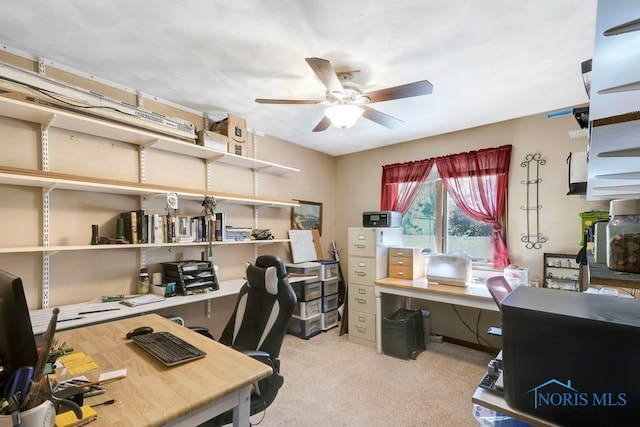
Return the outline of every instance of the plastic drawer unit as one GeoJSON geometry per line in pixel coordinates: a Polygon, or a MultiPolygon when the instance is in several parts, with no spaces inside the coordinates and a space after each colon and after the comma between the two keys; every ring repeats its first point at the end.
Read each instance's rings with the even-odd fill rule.
{"type": "Polygon", "coordinates": [[[322,304],[322,298],[318,298],[310,301],[302,301],[297,303],[293,315],[302,319],[306,319],[321,313],[323,304],[322,304]]]}
{"type": "Polygon", "coordinates": [[[322,331],[326,331],[337,326],[338,326],[338,322],[339,318],[338,310],[334,310],[324,313],[322,313],[322,331]]]}
{"type": "Polygon", "coordinates": [[[339,282],[338,278],[334,278],[336,279],[327,280],[323,280],[322,283],[322,295],[325,296],[336,294],[338,293],[339,289],[339,282]]]}
{"type": "Polygon", "coordinates": [[[307,339],[319,334],[322,332],[322,313],[321,313],[307,319],[303,319],[295,316],[292,317],[289,323],[287,332],[292,335],[302,338],[307,339]]]}

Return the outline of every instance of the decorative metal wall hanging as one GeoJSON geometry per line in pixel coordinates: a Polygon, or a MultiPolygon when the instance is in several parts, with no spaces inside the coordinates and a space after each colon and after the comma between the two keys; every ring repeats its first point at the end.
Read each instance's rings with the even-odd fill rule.
{"type": "Polygon", "coordinates": [[[525,158],[520,167],[526,168],[526,180],[522,180],[520,183],[526,185],[526,206],[520,206],[526,213],[526,232],[521,234],[521,240],[525,245],[527,249],[540,249],[543,243],[547,242],[548,238],[540,232],[540,211],[542,207],[539,202],[539,183],[543,181],[540,177],[540,166],[545,165],[547,160],[541,158],[541,154],[528,154],[525,158]]]}

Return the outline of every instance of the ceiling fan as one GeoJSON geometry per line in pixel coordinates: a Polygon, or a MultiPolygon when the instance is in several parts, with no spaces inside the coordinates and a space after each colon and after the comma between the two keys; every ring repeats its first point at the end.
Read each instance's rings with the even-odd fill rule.
{"type": "Polygon", "coordinates": [[[294,100],[257,98],[255,102],[263,104],[321,104],[328,105],[323,118],[314,128],[313,132],[325,131],[331,124],[340,128],[352,127],[361,116],[376,123],[389,128],[394,128],[403,121],[368,106],[367,104],[431,94],[434,86],[428,81],[424,80],[389,88],[363,93],[359,84],[353,81],[354,72],[335,72],[329,60],[312,57],[305,59],[327,89],[325,100],[294,100]]]}

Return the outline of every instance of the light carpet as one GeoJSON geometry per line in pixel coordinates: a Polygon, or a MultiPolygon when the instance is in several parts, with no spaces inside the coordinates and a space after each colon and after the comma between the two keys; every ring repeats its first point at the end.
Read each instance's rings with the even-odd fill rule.
{"type": "MultiPolygon", "coordinates": [[[[269,407],[259,425],[263,427],[299,426],[479,426],[473,415],[471,398],[491,358],[487,353],[449,343],[429,343],[426,351],[420,353],[416,360],[405,360],[378,354],[372,349],[349,342],[348,335],[339,336],[338,327],[306,340],[287,334],[281,352],[281,370],[285,379],[284,385],[273,404],[269,407]]],[[[255,426],[264,414],[257,414],[250,419],[255,426]]]]}

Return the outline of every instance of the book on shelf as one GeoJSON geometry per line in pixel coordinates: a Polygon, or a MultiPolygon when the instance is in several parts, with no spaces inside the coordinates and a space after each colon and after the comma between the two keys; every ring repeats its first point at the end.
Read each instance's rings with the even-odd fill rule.
{"type": "Polygon", "coordinates": [[[156,294],[141,294],[130,297],[127,297],[119,303],[131,307],[133,307],[153,303],[163,301],[166,297],[156,294]]]}
{"type": "Polygon", "coordinates": [[[123,226],[124,236],[127,241],[132,244],[145,243],[150,243],[149,236],[149,226],[150,217],[142,210],[133,210],[135,211],[123,212],[120,216],[123,220],[123,226]]]}
{"type": "Polygon", "coordinates": [[[235,227],[227,225],[226,228],[226,240],[231,241],[242,241],[251,240],[252,228],[239,227],[235,227]]]}
{"type": "Polygon", "coordinates": [[[163,232],[163,218],[158,214],[153,214],[152,218],[153,236],[153,243],[164,243],[163,232]]]}
{"type": "Polygon", "coordinates": [[[226,241],[226,212],[216,212],[215,235],[217,241],[226,241]]]}

